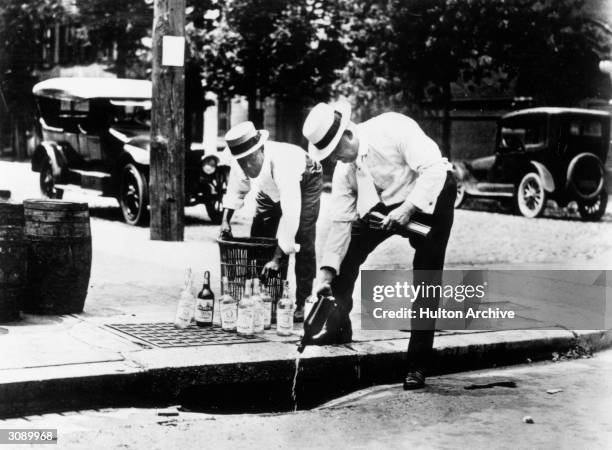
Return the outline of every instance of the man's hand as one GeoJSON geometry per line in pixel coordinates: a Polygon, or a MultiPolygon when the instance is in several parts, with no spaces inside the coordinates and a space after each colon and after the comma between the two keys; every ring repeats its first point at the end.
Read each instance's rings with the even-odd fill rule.
{"type": "Polygon", "coordinates": [[[409,202],[405,202],[390,212],[386,217],[382,223],[381,227],[383,230],[392,231],[399,229],[405,229],[409,222],[411,217],[417,209],[413,204],[409,202]]]}
{"type": "Polygon", "coordinates": [[[334,271],[330,269],[326,268],[321,268],[318,281],[317,282],[316,293],[317,297],[333,295],[332,294],[331,284],[336,275],[334,271]]]}
{"type": "Polygon", "coordinates": [[[220,233],[219,235],[220,239],[230,239],[233,237],[230,223],[224,220],[221,224],[220,229],[220,233]]]}
{"type": "Polygon", "coordinates": [[[267,263],[266,263],[262,270],[261,275],[263,281],[266,282],[271,277],[280,272],[281,268],[280,259],[274,258],[267,263]]]}

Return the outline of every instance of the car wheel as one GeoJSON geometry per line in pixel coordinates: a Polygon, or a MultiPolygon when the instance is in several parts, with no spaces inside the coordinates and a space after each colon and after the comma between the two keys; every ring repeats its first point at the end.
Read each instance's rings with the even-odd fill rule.
{"type": "Polygon", "coordinates": [[[223,206],[222,201],[227,189],[227,174],[225,170],[219,170],[213,183],[214,185],[214,193],[210,198],[205,201],[205,206],[210,220],[215,224],[220,224],[223,216],[223,206]]]}
{"type": "Polygon", "coordinates": [[[465,190],[465,186],[461,181],[457,181],[457,196],[455,200],[454,207],[456,208],[460,208],[463,204],[464,203],[466,194],[465,190]]]}
{"type": "Polygon", "coordinates": [[[148,186],[146,177],[142,171],[133,164],[129,163],[124,166],[121,173],[119,199],[121,209],[125,222],[131,225],[143,225],[147,223],[149,218],[148,205],[148,186]]]}
{"type": "Polygon", "coordinates": [[[517,188],[516,195],[517,208],[522,215],[529,218],[534,218],[540,216],[543,212],[546,206],[547,196],[540,176],[537,173],[531,172],[525,175],[520,182],[517,188]]]}
{"type": "Polygon", "coordinates": [[[596,221],[600,220],[603,216],[606,210],[608,199],[608,194],[607,189],[603,188],[600,192],[598,196],[594,199],[590,201],[578,201],[578,211],[582,219],[586,221],[596,221]]]}
{"type": "Polygon", "coordinates": [[[39,181],[41,194],[44,197],[52,199],[61,199],[63,196],[63,191],[56,188],[52,165],[50,160],[48,158],[44,163],[41,169],[39,181]]]}

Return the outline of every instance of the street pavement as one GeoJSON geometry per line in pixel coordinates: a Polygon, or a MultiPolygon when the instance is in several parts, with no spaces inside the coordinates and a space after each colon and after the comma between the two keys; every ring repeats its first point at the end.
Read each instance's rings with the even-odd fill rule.
{"type": "Polygon", "coordinates": [[[612,445],[612,410],[609,405],[612,394],[612,351],[603,351],[592,358],[530,364],[430,378],[426,390],[406,392],[398,385],[383,385],[355,392],[309,411],[257,414],[193,413],[176,408],[154,409],[116,409],[77,411],[0,421],[0,428],[57,428],[59,449],[190,449],[213,448],[249,449],[260,448],[331,449],[357,448],[362,449],[453,449],[460,448],[483,449],[609,449],[612,445]],[[516,387],[484,386],[500,383],[514,383],[516,387]],[[526,423],[525,417],[530,417],[534,423],[526,423]]]}

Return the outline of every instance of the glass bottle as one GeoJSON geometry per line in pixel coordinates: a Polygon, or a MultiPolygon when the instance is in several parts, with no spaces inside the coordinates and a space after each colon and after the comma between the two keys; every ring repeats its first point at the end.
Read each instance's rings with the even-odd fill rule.
{"type": "Polygon", "coordinates": [[[190,324],[194,316],[196,299],[193,293],[193,278],[191,269],[189,268],[186,272],[186,277],[185,284],[180,293],[175,316],[174,325],[177,328],[187,328],[190,324]]]}
{"type": "Polygon", "coordinates": [[[272,310],[273,300],[271,294],[270,296],[270,291],[269,287],[264,284],[261,284],[261,291],[260,295],[263,303],[264,315],[264,329],[268,330],[271,329],[272,317],[272,310]]]}
{"type": "Polygon", "coordinates": [[[289,283],[286,279],[284,282],[284,287],[282,296],[277,305],[277,334],[280,336],[291,336],[293,331],[293,303],[289,295],[289,283]]]}
{"type": "Polygon", "coordinates": [[[245,286],[243,295],[238,304],[237,327],[237,332],[239,336],[250,337],[254,335],[254,305],[251,298],[252,288],[252,280],[248,278],[245,282],[245,286]]]}
{"type": "Polygon", "coordinates": [[[253,292],[252,299],[254,307],[254,333],[263,333],[264,329],[264,305],[260,293],[260,280],[257,278],[253,278],[253,292]]]}
{"type": "Polygon", "coordinates": [[[237,312],[238,304],[237,300],[233,298],[230,292],[228,279],[225,275],[222,280],[223,284],[223,294],[218,303],[220,303],[220,313],[222,330],[232,332],[236,332],[237,312]]]}
{"type": "Polygon", "coordinates": [[[213,326],[213,321],[215,302],[215,298],[213,293],[210,288],[210,272],[206,271],[204,274],[204,280],[202,289],[197,296],[195,312],[195,317],[196,325],[200,327],[213,326]]]}

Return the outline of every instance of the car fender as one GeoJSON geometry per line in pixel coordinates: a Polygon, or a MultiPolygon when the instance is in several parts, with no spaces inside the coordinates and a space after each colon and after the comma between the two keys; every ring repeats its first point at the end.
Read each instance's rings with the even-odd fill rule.
{"type": "Polygon", "coordinates": [[[32,159],[32,170],[39,173],[46,158],[50,160],[52,167],[54,176],[59,176],[63,167],[66,165],[66,158],[62,149],[61,146],[54,142],[48,141],[44,141],[39,144],[34,152],[32,159]]]}
{"type": "Polygon", "coordinates": [[[124,151],[138,164],[146,166],[150,166],[150,152],[147,150],[137,146],[129,144],[124,144],[124,151]]]}
{"type": "Polygon", "coordinates": [[[458,182],[459,181],[465,181],[469,176],[469,171],[466,166],[463,162],[453,162],[452,164],[453,168],[453,172],[458,182]]]}
{"type": "Polygon", "coordinates": [[[536,169],[542,181],[544,189],[548,192],[554,192],[555,186],[554,180],[550,171],[541,163],[533,160],[529,162],[536,168],[536,169]]]}

